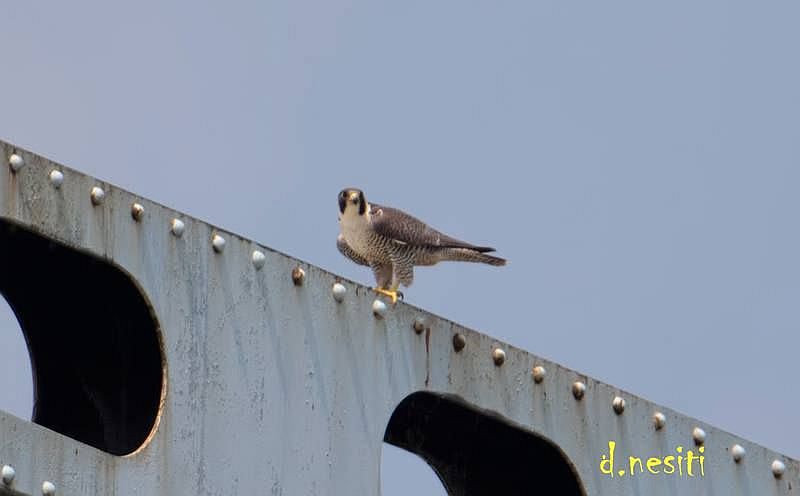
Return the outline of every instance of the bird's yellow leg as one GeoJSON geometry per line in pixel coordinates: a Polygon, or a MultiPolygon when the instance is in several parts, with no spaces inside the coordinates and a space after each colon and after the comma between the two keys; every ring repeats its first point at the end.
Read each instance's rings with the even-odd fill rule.
{"type": "Polygon", "coordinates": [[[372,289],[378,293],[387,296],[391,298],[393,304],[397,303],[398,299],[403,300],[403,293],[397,290],[390,290],[376,287],[372,289]]]}

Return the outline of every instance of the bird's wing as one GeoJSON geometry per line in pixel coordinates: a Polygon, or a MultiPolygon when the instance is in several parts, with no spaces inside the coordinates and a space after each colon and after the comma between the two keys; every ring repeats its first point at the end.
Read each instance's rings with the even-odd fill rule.
{"type": "Polygon", "coordinates": [[[446,235],[432,228],[420,220],[400,210],[394,208],[371,204],[371,220],[373,229],[379,234],[398,242],[415,246],[450,248],[465,248],[481,252],[496,251],[490,247],[476,246],[446,235]]]}
{"type": "Polygon", "coordinates": [[[368,266],[370,265],[366,258],[363,257],[354,251],[349,245],[341,234],[337,238],[337,247],[340,252],[346,257],[358,264],[368,266]]]}

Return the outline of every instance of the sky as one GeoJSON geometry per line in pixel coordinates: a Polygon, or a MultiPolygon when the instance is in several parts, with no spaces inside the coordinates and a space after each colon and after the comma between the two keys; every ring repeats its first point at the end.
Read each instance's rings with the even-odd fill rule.
{"type": "MultiPolygon", "coordinates": [[[[169,1],[110,2],[79,0],[71,2],[8,2],[0,19],[0,138],[365,284],[373,283],[371,272],[344,259],[336,249],[336,194],[346,185],[363,188],[368,200],[404,209],[449,234],[479,244],[490,244],[511,261],[507,267],[447,264],[417,269],[414,285],[405,291],[406,301],[793,457],[800,457],[799,396],[791,393],[800,345],[800,194],[800,66],[798,60],[800,4],[788,1],[558,2],[241,1],[237,2],[169,1]]],[[[0,408],[28,417],[32,399],[27,357],[18,324],[0,303],[0,387],[19,393],[0,398],[0,408]]],[[[387,446],[382,457],[385,496],[445,494],[435,475],[418,458],[387,446]]]]}

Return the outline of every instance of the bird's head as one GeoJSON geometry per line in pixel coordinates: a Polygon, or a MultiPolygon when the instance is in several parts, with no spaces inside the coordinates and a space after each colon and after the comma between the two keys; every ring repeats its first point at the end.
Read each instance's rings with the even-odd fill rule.
{"type": "Polygon", "coordinates": [[[358,189],[350,188],[340,191],[338,198],[340,216],[351,215],[364,216],[367,212],[368,208],[368,204],[362,191],[358,189]]]}

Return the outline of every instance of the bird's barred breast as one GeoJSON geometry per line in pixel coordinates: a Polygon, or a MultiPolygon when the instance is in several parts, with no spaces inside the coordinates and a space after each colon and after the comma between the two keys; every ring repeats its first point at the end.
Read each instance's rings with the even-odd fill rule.
{"type": "Polygon", "coordinates": [[[365,257],[369,256],[369,245],[366,231],[363,227],[351,225],[350,223],[343,223],[341,226],[341,232],[348,245],[358,254],[365,257]]]}
{"type": "Polygon", "coordinates": [[[341,230],[345,240],[352,249],[358,254],[371,262],[376,261],[386,263],[390,262],[390,260],[387,248],[391,241],[368,230],[354,226],[343,225],[341,230]]]}

